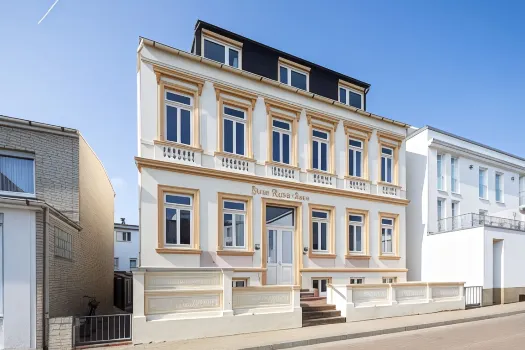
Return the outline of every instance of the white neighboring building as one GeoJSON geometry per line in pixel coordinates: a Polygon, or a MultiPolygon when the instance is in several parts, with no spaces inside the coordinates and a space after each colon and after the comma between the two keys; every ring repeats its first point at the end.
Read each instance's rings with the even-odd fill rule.
{"type": "Polygon", "coordinates": [[[483,286],[483,304],[515,302],[525,297],[525,275],[522,270],[525,263],[525,217],[519,210],[525,208],[525,159],[431,127],[427,126],[412,133],[407,139],[407,189],[410,202],[407,212],[407,263],[409,280],[440,281],[457,281],[466,282],[466,286],[483,286]]]}
{"type": "Polygon", "coordinates": [[[139,261],[140,252],[139,229],[138,225],[134,225],[126,224],[124,218],[122,218],[120,223],[115,223],[114,228],[114,271],[132,271],[140,266],[139,261]]]}

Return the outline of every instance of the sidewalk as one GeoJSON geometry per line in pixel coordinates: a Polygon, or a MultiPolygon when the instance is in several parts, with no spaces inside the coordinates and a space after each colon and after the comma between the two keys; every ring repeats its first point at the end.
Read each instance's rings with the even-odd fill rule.
{"type": "Polygon", "coordinates": [[[189,350],[212,349],[216,350],[237,349],[264,350],[281,349],[365,337],[408,331],[487,319],[508,316],[516,314],[525,313],[525,303],[516,303],[466,310],[445,312],[430,314],[373,320],[340,324],[327,325],[278,331],[254,333],[183,341],[136,345],[132,346],[112,347],[111,350],[132,349],[136,350],[141,349],[155,350],[174,349],[185,349],[189,350]]]}

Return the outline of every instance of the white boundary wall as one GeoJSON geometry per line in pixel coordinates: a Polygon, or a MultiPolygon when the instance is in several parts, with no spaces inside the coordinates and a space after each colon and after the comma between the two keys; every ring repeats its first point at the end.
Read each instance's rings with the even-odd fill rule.
{"type": "Polygon", "coordinates": [[[300,286],[262,286],[239,288],[232,288],[233,269],[215,268],[153,268],[134,271],[134,294],[133,343],[140,343],[181,340],[293,328],[302,327],[302,316],[300,304],[300,286]]]}
{"type": "Polygon", "coordinates": [[[335,304],[337,309],[341,311],[342,316],[346,317],[346,322],[392,317],[422,314],[444,311],[465,309],[464,290],[464,283],[428,283],[421,282],[417,283],[375,284],[349,285],[330,285],[327,295],[328,304],[335,304]]]}

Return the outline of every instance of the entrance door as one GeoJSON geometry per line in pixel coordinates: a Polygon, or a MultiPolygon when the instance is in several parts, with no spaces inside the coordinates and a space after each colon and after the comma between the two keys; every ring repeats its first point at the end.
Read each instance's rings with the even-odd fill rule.
{"type": "Polygon", "coordinates": [[[293,268],[293,229],[289,228],[269,227],[267,231],[267,284],[272,285],[292,285],[294,273],[293,268]]]}

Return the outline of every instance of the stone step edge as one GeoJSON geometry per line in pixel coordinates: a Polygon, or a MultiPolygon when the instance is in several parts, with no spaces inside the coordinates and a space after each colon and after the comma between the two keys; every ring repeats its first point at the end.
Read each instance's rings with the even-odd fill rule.
{"type": "Polygon", "coordinates": [[[334,342],[353,339],[362,338],[386,334],[401,333],[401,332],[438,327],[457,324],[492,319],[516,315],[525,313],[525,310],[519,310],[510,312],[486,315],[467,318],[461,318],[438,322],[434,322],[410,326],[396,327],[379,330],[364,332],[338,335],[300,340],[260,346],[243,348],[238,350],[268,350],[287,349],[297,347],[334,342]]]}
{"type": "Polygon", "coordinates": [[[346,318],[341,316],[333,316],[331,317],[303,320],[302,325],[303,323],[303,327],[320,325],[324,325],[342,323],[346,323],[346,318]],[[328,323],[323,323],[326,322],[328,323]]]}

